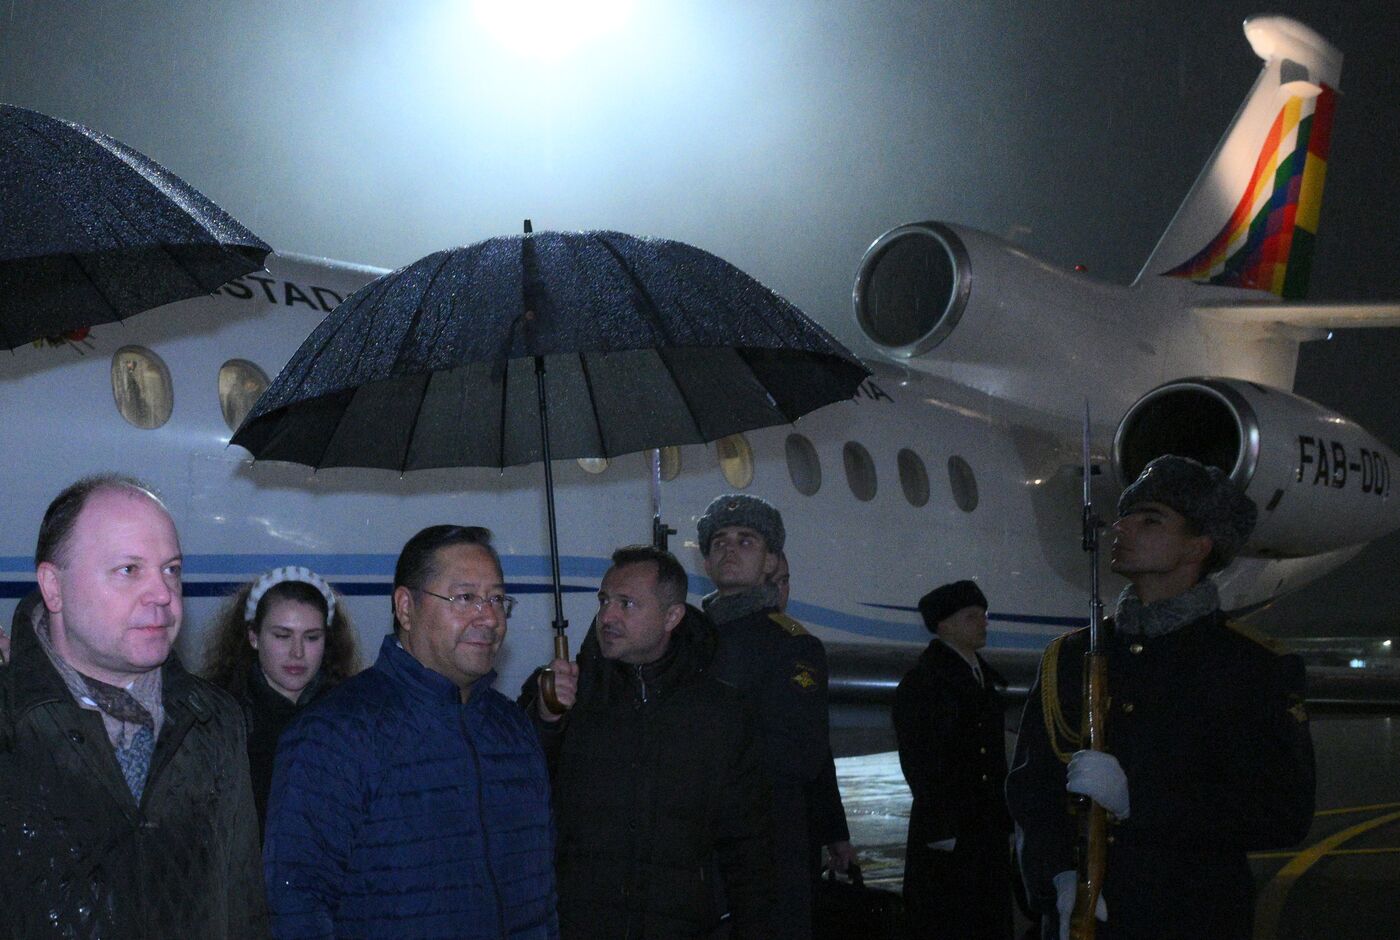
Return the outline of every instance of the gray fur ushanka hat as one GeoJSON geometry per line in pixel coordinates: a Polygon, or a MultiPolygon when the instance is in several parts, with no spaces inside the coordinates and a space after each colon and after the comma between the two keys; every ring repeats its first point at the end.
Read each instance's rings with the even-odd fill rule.
{"type": "Polygon", "coordinates": [[[1207,562],[1206,573],[1222,569],[1230,563],[1249,538],[1257,519],[1256,505],[1219,468],[1205,466],[1190,458],[1166,454],[1149,462],[1135,481],[1123,491],[1117,504],[1120,518],[1140,503],[1153,502],[1165,505],[1179,513],[1198,530],[1212,539],[1213,551],[1207,562]]]}
{"type": "Polygon", "coordinates": [[[698,542],[703,555],[708,557],[710,544],[715,532],[725,527],[736,526],[751,528],[762,536],[768,551],[774,553],[782,551],[785,540],[785,531],[781,515],[778,510],[762,498],[746,494],[730,493],[715,498],[698,521],[698,542]]]}

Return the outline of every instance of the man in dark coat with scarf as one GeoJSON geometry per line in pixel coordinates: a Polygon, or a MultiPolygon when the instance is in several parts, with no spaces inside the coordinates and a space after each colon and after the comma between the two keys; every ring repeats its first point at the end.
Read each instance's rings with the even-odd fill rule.
{"type": "Polygon", "coordinates": [[[0,670],[0,871],[7,896],[0,906],[0,937],[98,937],[135,940],[264,937],[267,927],[253,799],[249,781],[242,715],[229,695],[183,670],[172,648],[182,622],[181,550],[174,524],[163,505],[146,487],[128,477],[104,476],[78,481],[53,500],[41,524],[35,558],[41,601],[16,618],[12,662],[0,670]]]}
{"type": "Polygon", "coordinates": [[[901,765],[913,797],[908,834],[904,889],[912,937],[955,940],[1009,940],[1012,934],[1010,845],[1011,824],[1002,795],[1007,771],[1004,732],[1004,680],[976,652],[986,645],[987,599],[973,581],[965,580],[941,586],[920,599],[919,609],[927,629],[935,635],[915,666],[899,683],[893,711],[901,765]]]}
{"type": "Polygon", "coordinates": [[[785,540],[784,522],[776,509],[760,498],[744,494],[727,494],[714,499],[698,522],[698,539],[705,569],[716,589],[701,602],[717,629],[719,644],[712,669],[714,676],[743,690],[759,710],[765,765],[772,791],[773,847],[778,896],[770,937],[803,940],[811,935],[812,881],[806,793],[830,758],[826,658],[822,644],[797,621],[777,609],[777,590],[770,582],[785,540]]]}
{"type": "Polygon", "coordinates": [[[1108,813],[1107,865],[1097,912],[1100,940],[1247,940],[1252,934],[1254,887],[1246,852],[1290,847],[1306,837],[1314,811],[1315,765],[1303,700],[1305,674],[1301,660],[1230,622],[1220,609],[1216,584],[1206,576],[1227,566],[1249,537],[1256,518],[1255,505],[1219,470],[1179,456],[1153,460],[1119,498],[1111,567],[1131,582],[1118,599],[1106,646],[1109,707],[1105,751],[1083,750],[1082,697],[1086,629],[1052,641],[1027,701],[1007,788],[1028,894],[1043,916],[1044,937],[1066,937],[1077,890],[1074,847],[1077,825],[1069,794],[1088,796],[1108,813]]]}
{"type": "Polygon", "coordinates": [[[695,938],[712,936],[728,903],[730,937],[767,940],[773,890],[766,774],[763,770],[757,720],[741,693],[708,674],[716,643],[714,628],[703,614],[685,603],[688,577],[674,556],[647,545],[616,550],[599,592],[599,613],[580,649],[577,666],[555,661],[556,696],[571,708],[561,717],[544,708],[535,682],[527,683],[524,704],[535,717],[555,781],[561,938],[695,938]]]}

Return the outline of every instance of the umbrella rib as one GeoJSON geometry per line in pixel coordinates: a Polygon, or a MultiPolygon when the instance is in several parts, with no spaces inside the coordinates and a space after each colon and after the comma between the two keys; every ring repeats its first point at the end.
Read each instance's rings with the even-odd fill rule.
{"type": "Polygon", "coordinates": [[[598,241],[613,257],[633,287],[645,300],[649,311],[654,312],[648,317],[654,331],[660,335],[662,341],[658,346],[674,346],[675,337],[667,327],[663,318],[658,315],[660,308],[651,292],[636,274],[625,256],[613,246],[607,238],[599,236],[598,241]]]}
{"type": "Polygon", "coordinates": [[[759,378],[749,357],[757,352],[768,352],[772,350],[752,349],[745,347],[736,347],[733,351],[746,370],[753,384],[763,391],[774,409],[789,425],[795,421],[795,416],[790,416],[778,403],[775,397],[768,390],[768,386],[759,378]]]}
{"type": "MultiPolygon", "coordinates": [[[[316,348],[308,352],[306,362],[298,364],[299,376],[298,389],[304,388],[309,376],[313,374],[323,354],[332,346],[334,341],[340,334],[341,324],[336,324],[328,329],[327,333],[316,348]]],[[[369,304],[373,300],[376,304],[379,297],[390,288],[386,277],[382,277],[372,282],[373,288],[362,301],[357,302],[354,313],[369,304]]],[[[370,330],[360,331],[360,345],[354,361],[358,362],[363,355],[370,340],[370,330]]],[[[332,391],[358,390],[363,385],[352,381],[343,387],[332,391]]],[[[287,373],[293,363],[289,361],[282,373],[287,373]]],[[[317,329],[328,324],[331,313],[317,329]]],[[[344,306],[343,302],[334,309],[338,311],[344,306]]],[[[349,311],[343,318],[349,320],[349,311]]]]}
{"type": "Polygon", "coordinates": [[[423,405],[426,400],[429,387],[436,373],[428,372],[418,395],[417,405],[412,410],[412,416],[406,439],[402,460],[400,461],[399,472],[401,476],[408,471],[409,456],[413,449],[414,437],[422,415],[423,405]]]}
{"type": "Polygon", "coordinates": [[[601,449],[604,457],[610,456],[610,454],[593,390],[593,384],[585,353],[579,352],[578,356],[581,374],[584,381],[591,413],[601,449]]]}
{"type": "Polygon", "coordinates": [[[326,456],[330,451],[332,443],[345,422],[345,416],[353,404],[355,398],[359,392],[359,388],[352,390],[345,406],[336,417],[334,425],[326,436],[314,463],[309,464],[314,471],[324,465],[326,456]]]}
{"type": "MultiPolygon", "coordinates": [[[[77,269],[107,307],[116,313],[115,320],[120,321],[123,317],[113,300],[93,278],[81,261],[81,256],[71,252],[65,252],[72,260],[77,269]]],[[[56,136],[46,134],[38,127],[25,123],[23,129],[56,150],[61,142],[56,136]]],[[[43,187],[58,201],[67,204],[60,191],[49,185],[48,181],[41,176],[31,182],[43,187]]],[[[8,347],[9,340],[7,335],[6,343],[8,347]]]]}
{"type": "Polygon", "coordinates": [[[658,358],[667,372],[673,386],[682,400],[697,437],[702,441],[706,441],[706,431],[700,425],[690,399],[684,386],[678,380],[675,371],[666,354],[669,350],[657,348],[656,353],[658,358]]]}
{"type": "MultiPolygon", "coordinates": [[[[401,360],[403,352],[413,334],[415,326],[422,318],[425,307],[425,302],[438,278],[451,259],[451,251],[443,252],[443,258],[431,273],[420,295],[420,302],[416,304],[411,317],[402,334],[393,361],[397,363],[401,360]]],[[[436,351],[436,345],[430,343],[429,350],[436,351]]],[[[429,356],[431,360],[431,351],[429,356]]]]}
{"type": "MultiPolygon", "coordinates": [[[[136,231],[143,231],[142,227],[135,225],[122,202],[112,199],[105,186],[98,190],[102,200],[136,231]]],[[[113,157],[122,163],[130,172],[134,181],[138,179],[146,191],[161,194],[160,187],[119,155],[109,150],[113,157]]],[[[157,246],[162,253],[173,262],[173,266],[181,271],[191,283],[202,289],[203,285],[192,274],[189,268],[172,253],[168,244],[162,240],[157,246]]],[[[190,220],[199,231],[210,236],[214,244],[223,250],[223,243],[216,238],[176,200],[171,200],[185,217],[190,220]]],[[[31,131],[51,145],[58,143],[57,138],[45,134],[38,128],[28,127],[31,131]]],[[[104,216],[101,220],[104,228],[117,240],[111,228],[104,216]]],[[[117,309],[99,288],[98,292],[113,309],[117,309]]],[[[79,261],[78,266],[88,280],[93,281],[79,261]]],[[[125,318],[119,311],[117,319],[125,318]]]]}

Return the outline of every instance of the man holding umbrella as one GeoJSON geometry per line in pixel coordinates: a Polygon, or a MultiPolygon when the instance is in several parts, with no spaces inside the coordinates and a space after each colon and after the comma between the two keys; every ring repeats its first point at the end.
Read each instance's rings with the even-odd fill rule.
{"type": "Polygon", "coordinates": [[[811,891],[806,789],[818,777],[830,755],[825,652],[819,640],[808,634],[801,624],[779,611],[777,589],[770,581],[784,545],[785,531],[780,513],[762,498],[743,494],[725,494],[713,500],[698,522],[698,538],[706,572],[717,589],[701,602],[718,630],[719,646],[711,668],[714,676],[747,692],[760,712],[764,743],[764,761],[772,787],[772,829],[778,896],[771,937],[808,938],[812,936],[811,891]]]}
{"type": "Polygon", "coordinates": [[[709,674],[716,643],[714,628],[701,612],[686,604],[689,577],[674,556],[647,544],[618,548],[598,590],[598,614],[581,647],[577,664],[555,659],[556,694],[571,709],[562,716],[543,706],[536,679],[529,682],[520,703],[534,713],[555,781],[555,807],[560,846],[558,862],[561,936],[565,938],[710,937],[727,905],[729,938],[769,939],[773,888],[767,777],[763,768],[757,719],[743,694],[709,674]]]}

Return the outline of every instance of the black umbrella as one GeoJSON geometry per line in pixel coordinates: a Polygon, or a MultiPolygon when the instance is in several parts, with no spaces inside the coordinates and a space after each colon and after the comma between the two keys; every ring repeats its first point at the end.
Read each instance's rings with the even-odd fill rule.
{"type": "Polygon", "coordinates": [[[261,459],[285,460],[317,467],[352,466],[407,470],[462,466],[507,466],[544,461],[557,637],[563,638],[563,619],[550,459],[611,456],[664,446],[711,441],[740,431],[789,422],[830,402],[848,399],[868,372],[848,351],[788,302],[724,260],[685,243],[606,232],[530,234],[497,238],[434,254],[375,280],[352,295],[321,323],[259,400],[232,439],[261,459]]]}
{"type": "Polygon", "coordinates": [[[120,142],[79,125],[14,106],[0,104],[0,348],[11,349],[38,338],[54,336],[94,324],[115,321],[166,303],[210,293],[232,278],[261,269],[270,247],[178,177],[120,142]]]}

